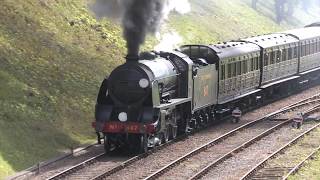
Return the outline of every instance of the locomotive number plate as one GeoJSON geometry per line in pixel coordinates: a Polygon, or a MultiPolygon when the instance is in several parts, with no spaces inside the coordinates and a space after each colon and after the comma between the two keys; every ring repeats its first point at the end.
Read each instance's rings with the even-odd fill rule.
{"type": "Polygon", "coordinates": [[[126,128],[126,131],[129,132],[135,132],[135,133],[139,132],[139,128],[140,130],[139,125],[135,124],[130,124],[132,125],[128,125],[126,128]]]}
{"type": "Polygon", "coordinates": [[[113,131],[114,130],[119,130],[123,128],[123,125],[121,124],[110,124],[109,127],[109,129],[113,131]]]}

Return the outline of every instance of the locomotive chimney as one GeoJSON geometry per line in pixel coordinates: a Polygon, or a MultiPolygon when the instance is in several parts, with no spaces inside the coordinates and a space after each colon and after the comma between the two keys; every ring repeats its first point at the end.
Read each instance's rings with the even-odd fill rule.
{"type": "Polygon", "coordinates": [[[128,54],[126,57],[126,62],[135,62],[139,61],[139,56],[138,55],[128,54]]]}

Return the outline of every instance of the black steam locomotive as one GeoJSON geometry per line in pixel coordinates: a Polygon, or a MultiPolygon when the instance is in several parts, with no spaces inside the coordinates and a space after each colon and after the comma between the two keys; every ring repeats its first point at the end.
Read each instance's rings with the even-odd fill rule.
{"type": "Polygon", "coordinates": [[[127,57],[127,62],[116,68],[103,82],[97,100],[95,116],[96,120],[93,125],[99,137],[103,133],[105,150],[109,151],[112,149],[125,146],[139,152],[146,152],[149,146],[150,148],[175,138],[179,134],[185,133],[206,125],[229,115],[234,108],[246,109],[257,105],[267,99],[285,95],[318,81],[320,77],[320,24],[313,24],[303,28],[277,33],[259,36],[211,45],[186,45],[181,47],[179,51],[142,53],[139,57],[127,57]]]}

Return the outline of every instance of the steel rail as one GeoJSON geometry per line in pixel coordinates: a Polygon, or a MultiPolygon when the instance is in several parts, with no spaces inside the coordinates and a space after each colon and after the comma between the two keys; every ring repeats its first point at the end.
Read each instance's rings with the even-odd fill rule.
{"type": "Polygon", "coordinates": [[[100,158],[104,157],[105,155],[105,153],[101,153],[103,154],[100,154],[89,159],[76,165],[69,168],[63,171],[48,178],[46,179],[49,180],[55,180],[60,179],[69,175],[84,168],[89,165],[93,164],[100,158]]]}
{"type": "Polygon", "coordinates": [[[240,180],[244,180],[249,179],[252,175],[266,164],[268,160],[269,160],[276,157],[279,154],[285,150],[292,145],[296,143],[305,136],[312,132],[313,131],[320,127],[320,123],[319,123],[314,126],[289,142],[280,148],[272,154],[268,156],[268,157],[261,161],[254,167],[248,171],[245,175],[240,178],[240,180]]]}
{"type": "Polygon", "coordinates": [[[319,153],[320,149],[320,146],[319,146],[311,153],[303,160],[298,164],[289,171],[291,172],[286,173],[288,174],[281,179],[285,180],[289,178],[288,177],[291,175],[294,175],[306,162],[307,161],[313,157],[318,153],[319,153]]]}
{"type": "MultiPolygon", "coordinates": [[[[280,113],[289,111],[290,109],[298,107],[309,103],[305,101],[307,101],[320,96],[320,93],[307,98],[306,98],[302,100],[291,104],[275,112],[269,114],[259,119],[252,122],[250,122],[239,127],[215,139],[213,143],[218,143],[224,140],[221,138],[227,138],[231,136],[240,130],[241,130],[254,125],[257,123],[273,116],[280,113]]],[[[184,136],[179,136],[178,138],[161,145],[151,150],[146,153],[133,157],[109,170],[93,178],[95,180],[103,179],[127,167],[131,164],[141,159],[146,157],[151,154],[172,144],[187,137],[187,135],[182,135],[184,136]]],[[[104,153],[89,159],[85,161],[67,169],[47,179],[48,180],[53,180],[60,179],[64,177],[68,176],[84,168],[88,165],[91,165],[95,163],[99,159],[106,155],[104,153]]],[[[204,146],[210,147],[212,143],[209,143],[204,146]]],[[[191,133],[192,134],[196,132],[198,131],[191,133]]]]}
{"type": "MultiPolygon", "coordinates": [[[[271,117],[280,113],[284,113],[288,111],[304,105],[309,104],[308,102],[302,103],[300,103],[309,100],[307,99],[313,98],[317,96],[319,96],[319,94],[316,95],[300,101],[287,106],[279,110],[269,114],[261,118],[243,125],[221,136],[202,146],[194,150],[179,158],[162,168],[152,174],[146,178],[144,179],[147,180],[152,180],[157,178],[182,162],[199,153],[213,146],[218,143],[219,143],[232,136],[238,132],[250,127],[271,117]]],[[[227,157],[229,157],[233,153],[229,152],[231,153],[226,154],[226,157],[219,159],[217,163],[221,162],[221,161],[227,157]]],[[[280,123],[281,124],[285,124],[291,122],[291,120],[284,121],[286,122],[280,123]]],[[[245,144],[243,144],[243,146],[248,146],[245,144]]],[[[248,141],[247,144],[251,144],[248,141]]],[[[239,151],[235,149],[234,149],[234,151],[239,151]]],[[[211,165],[214,166],[214,163],[211,165]]],[[[239,149],[241,149],[240,146],[239,149]]]]}
{"type": "Polygon", "coordinates": [[[236,153],[238,153],[244,150],[244,148],[246,148],[260,140],[265,137],[269,135],[273,132],[282,127],[292,122],[292,118],[288,120],[283,122],[272,127],[253,138],[235,148],[218,159],[211,163],[191,177],[189,180],[194,180],[199,179],[207,174],[211,169],[220,164],[226,160],[230,158],[236,153]]]}
{"type": "MultiPolygon", "coordinates": [[[[148,156],[153,153],[166,147],[186,137],[187,136],[180,136],[176,139],[172,140],[153,149],[152,149],[145,153],[132,157],[118,165],[107,171],[106,174],[112,174],[122,169],[139,160],[148,156]]],[[[100,159],[107,155],[104,153],[102,153],[85,161],[80,163],[65,170],[59,173],[54,175],[47,179],[48,180],[57,180],[68,176],[88,166],[89,165],[95,164],[100,159]]],[[[100,177],[98,176],[93,179],[99,178],[100,177]]]]}
{"type": "Polygon", "coordinates": [[[146,153],[136,156],[124,162],[119,165],[118,165],[107,171],[100,174],[95,177],[91,179],[93,180],[101,180],[123,169],[127,167],[135,162],[148,156],[158,151],[163,149],[168,146],[186,138],[188,136],[186,135],[182,135],[177,138],[172,140],[153,149],[152,149],[146,153]]]}
{"type": "MultiPolygon", "coordinates": [[[[198,172],[192,177],[188,180],[194,180],[199,179],[207,174],[211,169],[224,161],[229,158],[233,156],[234,153],[237,153],[243,150],[243,148],[245,148],[260,140],[273,132],[278,129],[286,125],[291,122],[292,122],[292,118],[288,120],[283,122],[279,124],[278,124],[262,133],[254,138],[239,146],[233,150],[223,156],[217,160],[211,163],[200,171],[198,172]]],[[[320,107],[320,105],[313,106],[315,107],[310,108],[303,113],[305,114],[309,114],[313,112],[320,107]]]]}

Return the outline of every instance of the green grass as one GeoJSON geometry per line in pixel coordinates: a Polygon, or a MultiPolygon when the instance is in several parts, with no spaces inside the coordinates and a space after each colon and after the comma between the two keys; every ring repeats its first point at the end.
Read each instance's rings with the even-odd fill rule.
{"type": "Polygon", "coordinates": [[[5,0],[1,2],[0,11],[0,108],[0,178],[21,170],[38,162],[60,153],[70,146],[77,146],[83,143],[93,142],[94,133],[89,124],[93,119],[95,99],[101,80],[117,65],[123,62],[124,50],[124,45],[119,28],[108,21],[98,22],[89,14],[83,1],[79,0],[71,1],[47,1],[21,0],[15,1],[5,0]]]}
{"type": "MultiPolygon", "coordinates": [[[[307,157],[312,152],[315,147],[319,146],[319,141],[318,137],[320,136],[320,129],[318,128],[290,147],[282,154],[271,160],[270,160],[266,166],[266,168],[275,167],[286,167],[289,165],[295,165],[299,163],[307,157]]],[[[308,161],[308,165],[304,167],[300,170],[298,172],[295,176],[288,178],[293,180],[297,179],[298,180],[302,179],[311,180],[320,179],[320,156],[317,156],[319,157],[315,159],[315,161],[310,160],[308,161]]]]}
{"type": "Polygon", "coordinates": [[[246,37],[255,35],[281,31],[292,28],[301,27],[312,22],[319,20],[319,16],[311,13],[307,14],[298,9],[294,14],[293,17],[287,18],[279,25],[273,20],[275,19],[273,7],[273,1],[259,1],[262,3],[258,3],[258,10],[253,10],[250,6],[251,0],[231,0],[227,1],[221,0],[189,0],[192,4],[192,12],[183,16],[176,14],[171,17],[170,25],[169,27],[176,30],[184,39],[184,43],[213,43],[246,37]]]}
{"type": "MultiPolygon", "coordinates": [[[[76,146],[94,141],[94,133],[89,123],[94,119],[93,115],[96,96],[101,80],[116,66],[124,62],[123,58],[125,54],[125,43],[121,37],[121,30],[119,26],[105,19],[97,22],[92,14],[87,9],[87,1],[81,0],[35,0],[2,0],[0,4],[0,119],[0,179],[63,152],[71,146],[76,146]]],[[[257,34],[281,30],[294,26],[289,23],[279,26],[264,14],[253,10],[244,2],[233,0],[229,1],[215,0],[191,0],[193,11],[183,16],[176,14],[171,15],[168,27],[172,28],[181,34],[184,39],[184,43],[210,43],[257,34]]],[[[157,42],[150,35],[143,49],[148,51],[157,42]]]]}
{"type": "Polygon", "coordinates": [[[289,177],[288,179],[291,180],[320,180],[320,155],[319,152],[315,159],[311,160],[308,161],[306,166],[305,166],[299,170],[297,174],[294,175],[289,177]]]}

